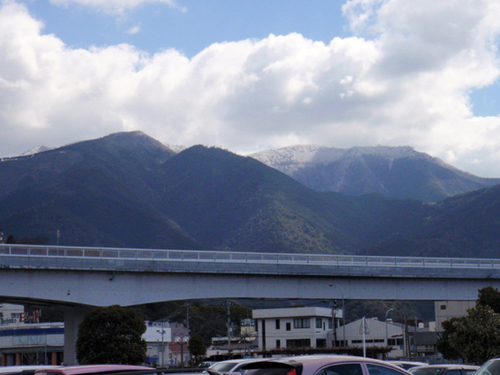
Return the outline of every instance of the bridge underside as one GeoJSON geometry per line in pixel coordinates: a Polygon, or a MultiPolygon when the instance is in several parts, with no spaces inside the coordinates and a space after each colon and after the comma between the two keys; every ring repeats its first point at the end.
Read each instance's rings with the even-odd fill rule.
{"type": "Polygon", "coordinates": [[[252,274],[148,272],[37,270],[31,269],[1,269],[0,298],[24,301],[42,301],[65,305],[107,306],[117,304],[124,306],[178,300],[214,299],[223,298],[275,299],[325,299],[338,298],[364,300],[475,300],[479,289],[489,285],[500,289],[500,280],[491,278],[443,278],[429,277],[425,278],[390,276],[381,277],[353,275],[274,275],[252,274]]]}

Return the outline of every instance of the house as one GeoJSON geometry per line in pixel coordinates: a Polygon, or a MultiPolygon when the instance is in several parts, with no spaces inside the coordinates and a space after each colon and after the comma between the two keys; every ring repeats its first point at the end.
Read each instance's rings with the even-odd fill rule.
{"type": "Polygon", "coordinates": [[[293,308],[261,309],[253,310],[253,317],[256,322],[255,326],[257,333],[258,347],[260,351],[273,350],[285,348],[326,348],[332,346],[333,336],[332,311],[336,312],[335,320],[342,318],[342,311],[340,310],[321,307],[297,307],[293,308]]]}

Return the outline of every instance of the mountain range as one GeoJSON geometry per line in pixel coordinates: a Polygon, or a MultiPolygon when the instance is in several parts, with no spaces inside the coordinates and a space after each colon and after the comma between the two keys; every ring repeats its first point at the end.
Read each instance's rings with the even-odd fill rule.
{"type": "Polygon", "coordinates": [[[410,148],[374,148],[374,157],[360,149],[340,152],[333,162],[319,156],[337,151],[310,146],[309,150],[321,164],[303,162],[288,149],[275,150],[264,164],[263,155],[241,156],[222,149],[198,145],[182,150],[167,146],[140,132],[110,134],[106,137],[13,158],[1,159],[0,168],[3,182],[0,186],[0,229],[17,240],[44,237],[51,244],[82,246],[181,249],[215,249],[237,251],[472,257],[495,257],[500,241],[498,231],[500,224],[500,186],[492,179],[483,179],[465,173],[410,148]],[[303,175],[336,163],[338,169],[349,164],[349,158],[353,165],[365,163],[366,177],[355,177],[356,167],[343,176],[352,176],[352,184],[336,183],[332,174],[327,174],[330,186],[342,186],[343,193],[317,185],[316,190],[301,182],[294,172],[303,171],[303,175]],[[353,186],[360,186],[371,175],[372,186],[383,186],[382,191],[362,187],[357,193],[353,186]],[[415,181],[416,194],[409,187],[397,190],[398,182],[415,181]],[[286,160],[282,155],[288,155],[288,167],[273,165],[271,161],[286,160]],[[434,186],[447,187],[440,190],[434,186]]]}
{"type": "Polygon", "coordinates": [[[250,155],[258,160],[288,175],[312,189],[320,191],[333,191],[351,195],[358,195],[370,193],[376,193],[400,199],[418,199],[428,202],[435,202],[451,196],[474,190],[499,184],[500,179],[478,177],[459,170],[439,159],[417,151],[410,147],[357,147],[342,149],[311,145],[304,145],[264,151],[250,155]]]}

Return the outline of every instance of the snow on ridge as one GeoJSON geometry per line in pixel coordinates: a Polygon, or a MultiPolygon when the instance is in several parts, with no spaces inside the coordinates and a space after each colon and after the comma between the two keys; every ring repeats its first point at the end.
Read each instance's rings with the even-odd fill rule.
{"type": "Polygon", "coordinates": [[[378,146],[366,147],[353,147],[346,150],[346,156],[350,155],[354,156],[371,155],[375,155],[382,156],[391,160],[398,158],[421,155],[420,156],[426,155],[415,151],[413,147],[407,146],[382,146],[378,146]]]}
{"type": "Polygon", "coordinates": [[[186,149],[186,147],[185,146],[177,145],[165,144],[165,146],[176,153],[180,153],[182,151],[186,149]]]}
{"type": "Polygon", "coordinates": [[[18,156],[28,156],[36,154],[42,152],[50,150],[51,148],[44,146],[36,146],[24,152],[20,155],[18,156]]]}
{"type": "Polygon", "coordinates": [[[318,151],[327,147],[316,145],[295,145],[297,146],[292,146],[275,149],[271,149],[254,153],[250,155],[248,155],[266,164],[287,164],[293,162],[303,163],[311,160],[318,151]]]}
{"type": "Polygon", "coordinates": [[[355,158],[364,155],[378,155],[387,158],[391,163],[395,159],[403,157],[417,157],[418,155],[422,157],[426,155],[418,152],[409,146],[401,146],[395,147],[385,146],[363,147],[355,147],[344,149],[315,145],[298,145],[276,149],[266,150],[249,155],[269,166],[271,166],[289,174],[307,165],[326,164],[332,163],[344,158],[355,158]]]}

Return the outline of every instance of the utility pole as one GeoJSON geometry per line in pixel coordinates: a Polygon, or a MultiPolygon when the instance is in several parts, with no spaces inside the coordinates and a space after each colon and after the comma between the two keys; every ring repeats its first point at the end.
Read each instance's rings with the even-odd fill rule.
{"type": "Polygon", "coordinates": [[[414,341],[414,347],[415,357],[418,357],[417,342],[417,324],[418,326],[417,316],[415,316],[415,320],[414,325],[415,323],[414,334],[414,338],[413,343],[414,341]]]}
{"type": "Polygon", "coordinates": [[[231,335],[232,328],[230,316],[230,305],[234,304],[232,302],[228,300],[225,304],[227,308],[227,338],[228,342],[227,347],[228,354],[230,353],[230,349],[231,335]]]}
{"type": "Polygon", "coordinates": [[[332,323],[333,333],[332,337],[333,339],[332,347],[336,347],[337,345],[337,341],[336,324],[336,320],[337,304],[336,300],[334,300],[331,302],[332,314],[332,323]]]}

